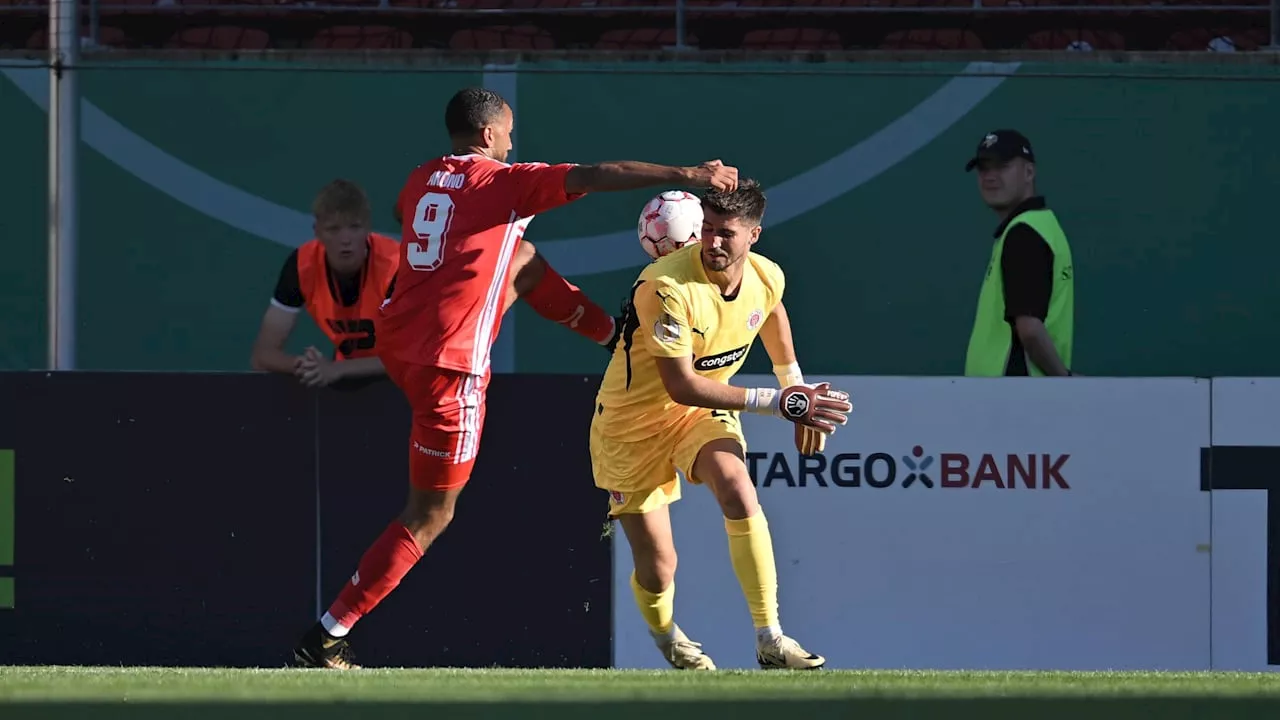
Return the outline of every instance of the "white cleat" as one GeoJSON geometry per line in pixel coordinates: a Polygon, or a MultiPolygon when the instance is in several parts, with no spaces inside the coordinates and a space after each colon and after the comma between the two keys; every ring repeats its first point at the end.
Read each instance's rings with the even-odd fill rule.
{"type": "Polygon", "coordinates": [[[690,640],[678,626],[674,626],[670,637],[654,635],[654,639],[665,659],[670,663],[673,668],[685,670],[716,670],[715,665],[711,658],[701,650],[701,644],[690,640]]]}
{"type": "Polygon", "coordinates": [[[807,651],[800,646],[796,640],[786,636],[780,636],[771,640],[757,642],[757,661],[762,669],[816,670],[822,667],[825,663],[825,658],[807,651]]]}

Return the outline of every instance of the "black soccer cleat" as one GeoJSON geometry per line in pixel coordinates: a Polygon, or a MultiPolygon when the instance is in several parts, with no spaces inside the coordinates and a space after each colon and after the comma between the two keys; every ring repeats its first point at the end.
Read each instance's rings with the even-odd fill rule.
{"type": "Polygon", "coordinates": [[[302,639],[294,651],[294,659],[297,667],[345,670],[360,669],[353,661],[354,657],[347,639],[334,637],[328,634],[318,621],[302,639]]]}

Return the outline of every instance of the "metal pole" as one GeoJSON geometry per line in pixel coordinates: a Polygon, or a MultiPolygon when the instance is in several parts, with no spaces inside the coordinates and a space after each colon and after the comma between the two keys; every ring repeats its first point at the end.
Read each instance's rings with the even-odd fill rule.
{"type": "Polygon", "coordinates": [[[1271,32],[1271,41],[1270,45],[1271,49],[1280,51],[1280,0],[1271,0],[1270,28],[1271,32]]]}
{"type": "MultiPolygon", "coordinates": [[[[675,27],[676,41],[675,46],[677,50],[682,50],[686,49],[685,40],[685,5],[684,0],[676,0],[676,6],[675,27]]],[[[1273,0],[1273,2],[1280,2],[1280,0],[1273,0]]]]}
{"type": "Polygon", "coordinates": [[[75,348],[77,224],[77,168],[79,129],[79,98],[76,68],[79,58],[79,24],[77,0],[51,0],[50,5],[50,104],[48,120],[49,167],[48,308],[48,365],[51,370],[70,370],[75,368],[75,348]]]}

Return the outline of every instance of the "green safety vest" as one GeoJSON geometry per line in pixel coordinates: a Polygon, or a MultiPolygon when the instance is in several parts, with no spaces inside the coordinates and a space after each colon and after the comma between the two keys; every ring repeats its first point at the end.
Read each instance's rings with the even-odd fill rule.
{"type": "MultiPolygon", "coordinates": [[[[1065,367],[1072,367],[1074,304],[1074,287],[1072,257],[1067,239],[1053,211],[1044,209],[1021,212],[1006,227],[994,245],[979,297],[975,320],[968,346],[965,367],[965,376],[996,377],[1005,375],[1012,349],[1014,328],[1005,318],[1005,306],[1001,257],[1008,231],[1018,224],[1025,224],[1039,233],[1053,253],[1053,283],[1045,327],[1065,367]]],[[[1030,376],[1044,376],[1044,372],[1028,357],[1025,362],[1030,376]]]]}

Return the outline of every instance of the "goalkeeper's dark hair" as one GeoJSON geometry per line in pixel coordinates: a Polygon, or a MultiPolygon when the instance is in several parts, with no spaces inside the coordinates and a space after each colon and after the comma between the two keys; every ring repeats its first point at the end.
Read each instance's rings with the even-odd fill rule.
{"type": "Polygon", "coordinates": [[[719,215],[738,218],[751,225],[759,225],[766,210],[766,197],[760,185],[756,180],[748,178],[740,181],[736,189],[731,192],[708,190],[702,197],[701,202],[704,210],[710,210],[719,215]]]}
{"type": "Polygon", "coordinates": [[[445,124],[450,137],[467,137],[479,134],[482,129],[494,123],[501,117],[503,109],[507,104],[504,98],[494,91],[480,87],[468,87],[457,92],[448,102],[445,112],[445,124]]]}

